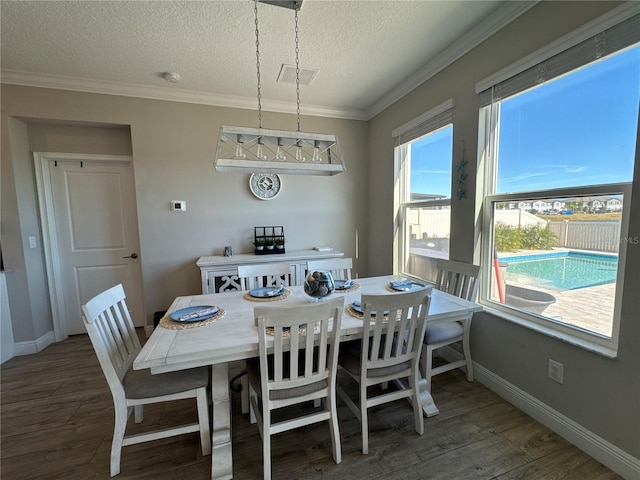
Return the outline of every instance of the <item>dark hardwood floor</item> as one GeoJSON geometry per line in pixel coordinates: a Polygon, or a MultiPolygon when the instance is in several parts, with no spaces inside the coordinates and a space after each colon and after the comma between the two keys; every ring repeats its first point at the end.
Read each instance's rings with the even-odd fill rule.
{"type": "MultiPolygon", "coordinates": [[[[337,466],[332,459],[328,425],[317,424],[275,436],[273,443],[273,479],[470,479],[616,479],[621,478],[478,383],[468,383],[461,372],[452,372],[436,377],[433,393],[441,414],[425,420],[425,435],[415,434],[411,405],[403,400],[370,410],[370,454],[361,455],[359,421],[339,402],[343,461],[337,466]]],[[[88,338],[84,334],[50,346],[39,354],[13,358],[1,366],[1,413],[0,476],[3,480],[44,479],[88,480],[109,478],[109,461],[113,419],[111,395],[88,338]]],[[[201,457],[198,435],[194,434],[124,447],[120,479],[153,480],[209,479],[211,457],[201,457]]],[[[233,392],[233,421],[234,479],[262,479],[262,449],[257,427],[249,423],[248,417],[240,414],[240,395],[233,392]]],[[[145,423],[136,426],[131,417],[128,432],[195,418],[195,401],[180,401],[168,405],[145,407],[145,423]]]]}

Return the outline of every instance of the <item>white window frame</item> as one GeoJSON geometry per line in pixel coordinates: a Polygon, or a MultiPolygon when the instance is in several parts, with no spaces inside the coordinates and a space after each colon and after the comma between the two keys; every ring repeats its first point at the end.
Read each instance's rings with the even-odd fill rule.
{"type": "Polygon", "coordinates": [[[452,199],[430,200],[411,202],[408,188],[410,172],[407,167],[411,159],[408,150],[408,144],[448,126],[453,126],[452,118],[454,99],[449,99],[439,105],[397,128],[392,132],[396,145],[394,149],[394,207],[395,218],[394,227],[394,249],[393,270],[394,274],[412,277],[404,268],[404,261],[409,251],[409,235],[407,234],[406,215],[407,208],[450,206],[452,199]]]}
{"type": "MultiPolygon", "coordinates": [[[[484,194],[480,249],[481,265],[491,266],[493,261],[493,205],[498,202],[534,201],[543,198],[608,195],[620,193],[624,196],[620,235],[622,239],[628,238],[629,217],[632,183],[627,183],[565,188],[545,191],[521,192],[514,194],[495,194],[497,150],[499,134],[500,103],[496,102],[481,108],[479,116],[479,172],[484,171],[484,194]]],[[[551,319],[503,305],[491,299],[491,268],[484,268],[478,302],[495,315],[520,325],[610,358],[617,358],[622,295],[627,248],[627,242],[620,241],[612,331],[611,338],[555,321],[551,319]]],[[[633,1],[623,5],[514,64],[479,82],[476,86],[476,93],[481,94],[490,88],[493,96],[493,86],[511,78],[564,51],[640,13],[640,5],[633,1]]]]}
{"type": "Polygon", "coordinates": [[[558,190],[550,190],[530,192],[519,192],[515,194],[495,194],[486,196],[483,205],[482,240],[481,266],[485,264],[478,302],[497,316],[569,343],[603,355],[610,358],[616,358],[618,346],[622,294],[624,287],[624,277],[627,242],[621,241],[618,256],[618,266],[612,323],[612,334],[610,338],[600,334],[556,321],[548,317],[544,317],[513,308],[491,299],[493,252],[494,241],[493,236],[494,226],[493,219],[494,203],[515,202],[524,198],[531,200],[547,198],[562,197],[611,195],[622,193],[624,197],[621,224],[621,238],[628,238],[629,217],[631,194],[631,183],[621,183],[584,187],[574,187],[558,190]]]}

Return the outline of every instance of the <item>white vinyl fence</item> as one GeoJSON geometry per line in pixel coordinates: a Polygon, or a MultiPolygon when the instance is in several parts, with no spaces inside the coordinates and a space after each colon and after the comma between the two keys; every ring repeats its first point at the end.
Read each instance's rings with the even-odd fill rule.
{"type": "Polygon", "coordinates": [[[560,221],[550,222],[549,227],[552,232],[558,237],[558,247],[572,248],[588,250],[594,250],[608,252],[618,252],[620,241],[620,221],[566,221],[560,221]]]}

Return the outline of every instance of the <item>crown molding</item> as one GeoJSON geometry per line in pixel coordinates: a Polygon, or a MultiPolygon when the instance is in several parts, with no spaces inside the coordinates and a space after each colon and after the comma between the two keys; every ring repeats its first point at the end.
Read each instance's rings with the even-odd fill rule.
{"type": "MultiPolygon", "coordinates": [[[[174,90],[170,88],[123,83],[63,76],[50,75],[10,70],[1,70],[1,83],[33,87],[122,96],[158,100],[254,110],[258,109],[255,98],[207,93],[184,90],[174,90]]],[[[367,120],[366,112],[359,110],[340,109],[311,105],[302,105],[301,114],[305,115],[353,120],[367,120]]],[[[292,102],[275,101],[263,99],[261,103],[262,110],[280,113],[296,114],[296,105],[292,102]]]]}
{"type": "MultiPolygon", "coordinates": [[[[537,4],[540,0],[527,0],[515,2],[506,2],[486,19],[464,35],[414,74],[397,85],[379,100],[366,110],[332,108],[313,105],[301,105],[301,113],[305,115],[352,120],[369,120],[431,78],[479,44],[537,4]]],[[[163,87],[69,77],[10,70],[2,70],[0,77],[1,83],[25,86],[150,99],[254,110],[256,107],[255,98],[179,90],[163,87]]],[[[291,102],[274,101],[262,99],[261,110],[279,113],[296,114],[295,105],[291,102]]]]}
{"type": "Polygon", "coordinates": [[[502,5],[486,19],[464,35],[414,74],[396,86],[367,110],[367,119],[371,119],[388,107],[440,72],[491,36],[536,5],[540,0],[526,0],[528,1],[507,2],[502,5]]]}

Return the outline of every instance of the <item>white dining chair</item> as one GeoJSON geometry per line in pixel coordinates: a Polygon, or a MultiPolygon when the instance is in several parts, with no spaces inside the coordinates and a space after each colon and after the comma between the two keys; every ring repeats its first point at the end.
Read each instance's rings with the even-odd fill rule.
{"type": "Polygon", "coordinates": [[[251,395],[251,407],[255,415],[263,442],[263,457],[264,479],[271,479],[271,436],[283,432],[315,423],[328,421],[334,460],[338,465],[341,461],[341,449],[336,402],[336,374],[344,296],[336,299],[318,303],[290,306],[254,307],[254,315],[257,323],[259,357],[247,360],[247,366],[251,395]],[[272,422],[272,411],[316,400],[322,400],[322,410],[312,409],[310,413],[303,414],[278,422],[272,422]]]}
{"type": "MultiPolygon", "coordinates": [[[[431,391],[432,377],[457,368],[466,367],[467,381],[473,381],[473,368],[470,350],[469,337],[472,315],[463,321],[442,323],[434,325],[427,325],[425,337],[425,346],[422,356],[421,369],[427,385],[427,389],[431,391]],[[442,364],[434,368],[433,363],[434,352],[438,349],[456,343],[462,343],[461,353],[464,358],[442,364]]],[[[476,300],[479,284],[480,266],[472,264],[448,260],[437,260],[437,278],[434,288],[470,301],[476,300]]]]}
{"type": "Polygon", "coordinates": [[[404,398],[411,398],[413,407],[416,433],[422,435],[424,431],[424,423],[419,395],[419,362],[426,325],[426,318],[430,304],[429,288],[396,294],[362,295],[361,305],[363,312],[363,339],[342,343],[338,361],[340,369],[359,384],[359,401],[356,405],[339,383],[337,387],[338,395],[361,422],[362,442],[362,454],[368,454],[368,410],[373,407],[404,398]],[[405,379],[408,379],[408,386],[369,397],[367,388],[405,379]]]}
{"type": "Polygon", "coordinates": [[[204,367],[152,375],[149,370],[133,370],[132,363],[141,349],[141,345],[125,302],[125,294],[122,285],[116,285],[91,299],[82,307],[84,323],[113,397],[115,416],[115,423],[111,449],[110,472],[111,477],[120,474],[121,447],[198,431],[203,455],[211,455],[211,442],[207,390],[209,379],[209,369],[204,367]],[[195,397],[197,405],[198,422],[169,428],[131,435],[125,435],[128,419],[133,409],[136,424],[143,422],[143,405],[195,397]]]}
{"type": "Polygon", "coordinates": [[[335,280],[352,280],[352,258],[329,258],[331,259],[311,260],[307,262],[307,272],[310,273],[314,271],[330,271],[335,280]]]}
{"type": "Polygon", "coordinates": [[[271,286],[290,286],[290,273],[291,271],[289,262],[278,262],[276,263],[270,263],[247,265],[239,265],[237,268],[238,274],[241,284],[242,290],[252,290],[256,288],[271,286]]]}

